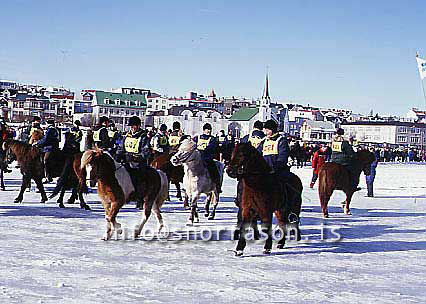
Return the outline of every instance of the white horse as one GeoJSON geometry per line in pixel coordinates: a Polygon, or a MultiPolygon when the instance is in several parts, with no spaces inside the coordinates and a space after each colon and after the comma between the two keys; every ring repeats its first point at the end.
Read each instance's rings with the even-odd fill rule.
{"type": "MultiPolygon", "coordinates": [[[[217,188],[201,158],[201,154],[197,147],[195,142],[188,138],[183,141],[180,146],[178,151],[171,159],[172,164],[176,166],[183,165],[185,174],[184,175],[183,181],[189,201],[191,205],[191,214],[189,218],[188,224],[192,224],[199,221],[197,209],[197,203],[201,194],[206,194],[207,196],[205,207],[205,215],[209,220],[214,219],[219,199],[219,194],[217,188]],[[209,214],[209,210],[210,202],[213,198],[213,210],[211,214],[209,214]]],[[[217,167],[220,175],[221,184],[223,180],[224,164],[218,161],[215,161],[217,167]]]]}

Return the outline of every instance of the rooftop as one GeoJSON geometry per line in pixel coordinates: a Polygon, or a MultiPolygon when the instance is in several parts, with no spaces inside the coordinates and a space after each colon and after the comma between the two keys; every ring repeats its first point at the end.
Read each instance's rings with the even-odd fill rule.
{"type": "Polygon", "coordinates": [[[258,108],[254,108],[244,107],[235,112],[230,118],[229,120],[232,121],[248,121],[252,119],[257,113],[258,115],[259,110],[258,108]]]}

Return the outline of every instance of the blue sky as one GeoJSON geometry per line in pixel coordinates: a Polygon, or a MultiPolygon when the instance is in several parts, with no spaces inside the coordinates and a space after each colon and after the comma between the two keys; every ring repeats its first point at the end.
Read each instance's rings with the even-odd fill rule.
{"type": "Polygon", "coordinates": [[[404,114],[413,106],[425,107],[415,59],[416,49],[426,58],[426,5],[421,1],[240,1],[223,0],[119,1],[93,0],[53,1],[16,1],[1,2],[0,35],[0,78],[51,85],[62,85],[78,90],[83,88],[106,89],[127,86],[142,87],[173,96],[181,96],[191,89],[205,94],[213,87],[218,95],[256,97],[262,94],[266,69],[269,65],[271,97],[276,101],[290,101],[322,106],[345,107],[364,114],[372,110],[379,113],[404,114]]]}

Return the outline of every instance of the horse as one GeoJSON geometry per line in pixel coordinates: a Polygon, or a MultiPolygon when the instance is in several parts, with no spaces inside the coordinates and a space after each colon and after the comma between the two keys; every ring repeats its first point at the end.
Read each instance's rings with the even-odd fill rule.
{"type": "Polygon", "coordinates": [[[258,150],[249,143],[240,143],[235,147],[229,164],[227,168],[227,174],[232,178],[238,178],[242,180],[243,189],[241,205],[241,212],[242,220],[240,226],[240,232],[235,253],[238,256],[242,255],[246,244],[247,228],[253,224],[259,216],[262,223],[262,231],[268,235],[264,248],[264,253],[269,254],[272,247],[272,219],[274,214],[283,233],[278,244],[278,249],[283,249],[285,245],[285,232],[290,234],[293,230],[296,234],[297,241],[301,239],[299,227],[299,221],[292,223],[289,222],[289,214],[294,213],[299,218],[302,202],[302,193],[303,187],[301,181],[297,175],[291,173],[285,185],[278,180],[276,175],[271,173],[271,169],[258,150]]]}
{"type": "MultiPolygon", "coordinates": [[[[101,199],[105,212],[105,216],[107,223],[107,229],[102,239],[109,240],[115,231],[119,234],[121,233],[121,226],[116,220],[117,215],[122,206],[132,200],[135,200],[137,192],[144,193],[144,207],[142,221],[135,229],[134,234],[135,238],[139,236],[152,211],[156,214],[159,225],[159,233],[164,226],[160,209],[168,196],[168,181],[165,172],[148,167],[142,172],[138,172],[138,185],[133,185],[129,172],[123,165],[115,161],[109,153],[99,149],[85,151],[82,155],[81,160],[80,170],[86,169],[87,177],[93,187],[97,181],[98,187],[98,194],[101,199]]],[[[83,174],[80,177],[80,183],[84,183],[83,174]]]]}
{"type": "MultiPolygon", "coordinates": [[[[210,220],[214,219],[219,200],[219,195],[216,184],[212,180],[205,165],[202,160],[200,151],[196,147],[195,143],[192,139],[188,138],[183,140],[176,154],[172,156],[171,163],[175,166],[183,165],[185,173],[184,175],[183,182],[191,207],[191,213],[188,221],[188,225],[192,225],[194,221],[198,222],[199,220],[197,208],[197,203],[201,194],[206,194],[207,196],[205,204],[205,216],[210,220]],[[209,211],[211,199],[213,202],[213,209],[211,215],[209,211]]],[[[223,181],[224,166],[220,161],[215,161],[218,170],[221,178],[221,184],[223,181]]]]}
{"type": "MultiPolygon", "coordinates": [[[[323,165],[319,171],[319,186],[318,188],[322,211],[325,218],[329,218],[328,207],[328,203],[334,190],[342,190],[346,195],[346,200],[341,203],[343,210],[346,215],[351,215],[349,206],[354,192],[353,184],[350,172],[342,165],[332,162],[328,162],[323,165]]],[[[366,176],[370,175],[371,165],[375,158],[375,154],[367,150],[358,150],[355,155],[353,162],[354,163],[353,174],[359,179],[362,170],[366,176]]]]}
{"type": "Polygon", "coordinates": [[[2,146],[3,150],[7,153],[11,152],[15,155],[20,167],[21,173],[23,177],[20,192],[13,202],[17,203],[21,203],[23,200],[23,194],[25,190],[30,184],[32,179],[34,180],[40,192],[41,196],[41,203],[45,203],[47,200],[47,196],[44,189],[42,181],[44,175],[43,162],[42,164],[41,154],[39,149],[28,144],[23,142],[12,139],[7,139],[2,146]]]}
{"type": "MultiPolygon", "coordinates": [[[[183,166],[173,166],[170,160],[173,155],[172,153],[165,153],[157,157],[151,162],[151,166],[156,169],[162,171],[166,174],[168,179],[170,183],[174,184],[177,190],[176,197],[180,200],[182,200],[182,197],[180,183],[183,182],[184,171],[183,166]]],[[[187,201],[187,198],[184,199],[187,201]]]]}
{"type": "Polygon", "coordinates": [[[304,154],[302,149],[299,144],[294,144],[294,145],[290,147],[290,151],[289,155],[292,160],[292,165],[294,166],[296,162],[296,164],[297,168],[302,167],[303,167],[304,154]]]}
{"type": "MultiPolygon", "coordinates": [[[[88,191],[86,184],[80,182],[84,177],[85,172],[81,168],[81,158],[83,153],[80,152],[73,155],[71,161],[71,167],[68,171],[63,168],[67,165],[66,160],[68,156],[63,153],[64,152],[58,150],[53,153],[52,157],[55,162],[55,168],[61,169],[62,171],[56,170],[50,172],[52,177],[60,177],[64,182],[60,185],[59,189],[55,189],[55,191],[51,194],[49,198],[51,199],[59,193],[60,195],[57,201],[60,208],[65,208],[65,205],[63,203],[64,196],[67,189],[72,189],[71,197],[68,199],[67,204],[73,204],[78,197],[81,209],[90,210],[92,209],[86,203],[83,196],[83,193],[87,193],[88,191]]],[[[60,183],[58,179],[58,184],[60,183]]]]}

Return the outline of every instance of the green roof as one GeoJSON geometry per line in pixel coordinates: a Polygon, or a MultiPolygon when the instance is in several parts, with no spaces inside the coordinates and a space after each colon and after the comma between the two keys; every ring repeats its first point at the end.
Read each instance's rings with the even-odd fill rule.
{"type": "Polygon", "coordinates": [[[145,95],[130,94],[120,93],[115,93],[100,91],[96,91],[96,96],[97,104],[100,105],[109,106],[124,107],[139,108],[146,107],[147,101],[145,95]]]}
{"type": "Polygon", "coordinates": [[[246,107],[240,109],[232,115],[230,119],[228,120],[235,121],[248,121],[252,119],[257,113],[258,115],[259,109],[257,108],[250,108],[246,107]]]}

